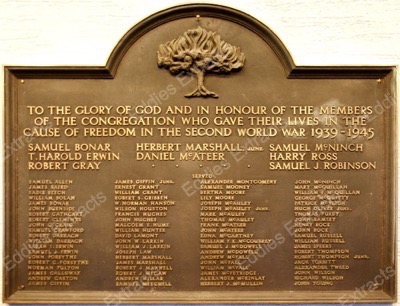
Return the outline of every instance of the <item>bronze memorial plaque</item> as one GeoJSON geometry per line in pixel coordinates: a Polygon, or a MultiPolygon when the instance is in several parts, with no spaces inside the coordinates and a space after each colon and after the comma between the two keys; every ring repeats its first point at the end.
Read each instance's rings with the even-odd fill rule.
{"type": "Polygon", "coordinates": [[[395,67],[300,67],[295,65],[287,49],[273,32],[260,22],[243,13],[226,7],[198,4],[175,7],[151,16],[132,28],[118,43],[105,67],[6,67],[6,239],[4,264],[5,278],[4,301],[10,303],[104,303],[110,305],[125,303],[316,303],[394,302],[396,298],[395,276],[395,112],[395,67]]]}

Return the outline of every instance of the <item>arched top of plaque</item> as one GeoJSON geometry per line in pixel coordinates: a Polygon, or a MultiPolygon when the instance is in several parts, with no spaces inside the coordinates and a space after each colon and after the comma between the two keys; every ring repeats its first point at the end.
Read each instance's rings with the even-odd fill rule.
{"type": "MultiPolygon", "coordinates": [[[[262,23],[249,15],[235,9],[224,6],[209,4],[190,4],[186,5],[176,6],[154,14],[146,18],[131,29],[119,42],[112,53],[106,67],[109,67],[111,74],[115,74],[119,64],[125,54],[129,49],[132,44],[149,31],[157,27],[172,21],[188,18],[213,18],[229,21],[242,26],[252,31],[258,35],[269,45],[281,62],[287,74],[291,72],[295,66],[291,55],[277,35],[262,23]]],[[[182,34],[187,31],[193,30],[198,27],[193,25],[193,28],[182,29],[182,34]]],[[[160,44],[167,42],[161,40],[160,44]]]]}
{"type": "MultiPolygon", "coordinates": [[[[186,18],[193,18],[194,21],[197,16],[219,19],[234,23],[256,34],[267,43],[281,63],[288,78],[381,78],[386,76],[393,68],[389,66],[370,67],[330,66],[296,66],[288,50],[276,34],[265,25],[251,16],[238,10],[224,6],[211,4],[188,4],[186,5],[176,6],[156,13],[146,18],[133,27],[122,37],[113,50],[105,66],[101,67],[92,66],[88,67],[9,67],[9,69],[16,77],[31,78],[44,78],[57,76],[59,78],[96,78],[100,79],[105,78],[114,78],[121,62],[131,46],[143,36],[158,27],[170,22],[186,18]]],[[[183,28],[182,33],[188,30],[193,28],[183,28]]],[[[167,42],[161,39],[160,44],[167,42]]]]}

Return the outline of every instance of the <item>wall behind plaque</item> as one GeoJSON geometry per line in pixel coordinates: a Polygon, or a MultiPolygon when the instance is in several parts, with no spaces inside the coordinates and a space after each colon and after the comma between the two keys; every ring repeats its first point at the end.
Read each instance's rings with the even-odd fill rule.
{"type": "MultiPolygon", "coordinates": [[[[154,1],[120,0],[0,0],[0,65],[25,65],[36,66],[59,65],[67,66],[71,65],[98,66],[105,64],[111,51],[118,41],[131,27],[142,19],[153,13],[168,7],[191,2],[174,0],[154,1]]],[[[267,25],[279,36],[291,53],[297,65],[400,65],[400,2],[396,0],[334,0],[322,2],[317,0],[240,0],[233,1],[220,0],[218,1],[195,1],[231,6],[253,16],[267,25]]],[[[1,228],[0,243],[3,244],[3,199],[0,211],[1,228]]],[[[4,84],[3,70],[0,75],[0,83],[4,84]]],[[[0,96],[4,96],[3,86],[0,86],[0,96]]],[[[4,165],[0,163],[1,173],[4,165]]],[[[3,104],[0,109],[3,115],[3,104]]]]}

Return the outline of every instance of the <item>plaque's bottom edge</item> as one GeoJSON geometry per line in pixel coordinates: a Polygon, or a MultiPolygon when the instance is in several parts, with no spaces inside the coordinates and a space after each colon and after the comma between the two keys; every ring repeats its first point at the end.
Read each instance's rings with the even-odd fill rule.
{"type": "Polygon", "coordinates": [[[370,293],[365,297],[357,299],[344,299],[345,296],[351,297],[354,291],[327,292],[315,291],[296,292],[292,291],[259,292],[245,291],[228,292],[224,291],[200,291],[150,292],[136,292],[130,297],[122,297],[118,296],[120,291],[66,291],[62,292],[44,291],[19,291],[8,298],[4,299],[3,303],[14,304],[104,304],[108,305],[129,304],[229,304],[233,303],[240,304],[295,304],[306,303],[315,304],[319,303],[338,304],[379,303],[395,303],[397,299],[383,291],[379,291],[370,293]]]}

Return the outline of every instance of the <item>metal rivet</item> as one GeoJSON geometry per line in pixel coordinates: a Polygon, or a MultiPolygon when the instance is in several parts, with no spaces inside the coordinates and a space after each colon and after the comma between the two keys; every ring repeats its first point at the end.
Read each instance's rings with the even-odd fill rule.
{"type": "Polygon", "coordinates": [[[24,80],[20,80],[20,81],[23,85],[25,82],[24,80]]]}
{"type": "Polygon", "coordinates": [[[200,17],[202,17],[200,15],[196,15],[196,21],[200,21],[200,17]]]}
{"type": "Polygon", "coordinates": [[[201,164],[198,166],[201,168],[204,166],[201,164]]]}
{"type": "Polygon", "coordinates": [[[179,166],[180,165],[176,165],[177,169],[179,166]]]}
{"type": "Polygon", "coordinates": [[[153,169],[155,166],[153,163],[152,165],[153,169]]]}
{"type": "Polygon", "coordinates": [[[249,168],[252,166],[250,165],[246,166],[249,168]]]}
{"type": "Polygon", "coordinates": [[[381,79],[378,79],[377,82],[380,83],[381,83],[381,79]]]}

